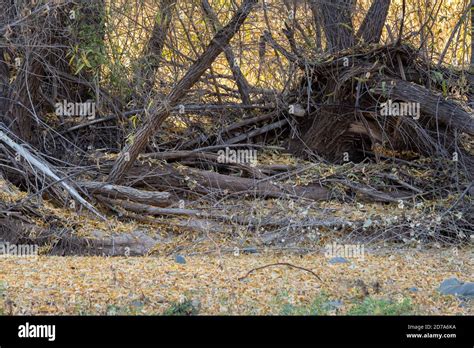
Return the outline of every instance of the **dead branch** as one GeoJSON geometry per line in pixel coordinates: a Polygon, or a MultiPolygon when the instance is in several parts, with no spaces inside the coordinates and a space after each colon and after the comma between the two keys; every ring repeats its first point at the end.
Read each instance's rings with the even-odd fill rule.
{"type": "Polygon", "coordinates": [[[145,191],[125,186],[113,185],[105,183],[88,181],[81,181],[76,184],[85,189],[91,193],[103,195],[110,198],[114,198],[127,199],[134,202],[143,203],[155,206],[167,206],[171,204],[171,195],[167,192],[145,191]]]}
{"type": "Polygon", "coordinates": [[[302,270],[311,274],[319,280],[322,281],[322,279],[314,272],[306,268],[288,263],[284,262],[277,262],[279,263],[274,263],[266,265],[252,269],[249,271],[243,276],[237,279],[240,281],[244,280],[246,278],[251,274],[256,271],[270,267],[277,266],[286,266],[297,269],[302,270]]]}
{"type": "Polygon", "coordinates": [[[89,210],[99,217],[103,220],[107,219],[101,214],[89,203],[83,198],[80,195],[74,188],[63,179],[62,179],[51,169],[49,165],[37,157],[32,154],[24,147],[18,144],[11,139],[5,132],[9,132],[4,125],[0,124],[0,140],[2,141],[14,150],[22,157],[31,165],[48,177],[52,179],[60,185],[74,198],[82,205],[89,210]]]}
{"type": "Polygon", "coordinates": [[[185,75],[176,85],[168,95],[162,102],[157,101],[158,106],[152,107],[150,113],[153,117],[135,134],[133,145],[127,145],[121,152],[109,175],[108,180],[113,183],[121,179],[123,175],[131,166],[142,150],[147,144],[150,138],[169,115],[170,108],[174,106],[189,90],[199,79],[217,57],[228,44],[230,40],[238,30],[245,20],[254,6],[258,2],[255,0],[245,0],[242,5],[229,23],[225,27],[218,31],[205,51],[199,58],[190,68],[185,75]]]}

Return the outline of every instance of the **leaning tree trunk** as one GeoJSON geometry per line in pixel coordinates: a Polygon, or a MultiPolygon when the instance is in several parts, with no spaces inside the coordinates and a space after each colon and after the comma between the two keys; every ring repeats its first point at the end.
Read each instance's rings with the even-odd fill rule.
{"type": "Polygon", "coordinates": [[[169,115],[172,107],[183,98],[211,65],[217,57],[229,43],[231,39],[239,29],[257,2],[257,0],[245,0],[241,6],[228,24],[216,33],[211,42],[202,55],[197,59],[184,76],[176,85],[164,100],[160,101],[155,100],[154,106],[151,107],[150,112],[151,117],[138,131],[133,138],[134,140],[132,144],[126,145],[119,155],[108,177],[108,182],[116,182],[120,180],[125,172],[132,166],[135,160],[142,151],[156,131],[169,115]]]}
{"type": "MultiPolygon", "coordinates": [[[[237,63],[234,53],[230,45],[229,45],[224,48],[224,53],[227,61],[229,65],[234,79],[237,85],[243,104],[251,104],[249,93],[249,84],[246,79],[237,63]]],[[[207,0],[202,0],[202,6],[204,13],[209,21],[213,30],[214,34],[219,30],[222,26],[217,16],[207,0]]]]}

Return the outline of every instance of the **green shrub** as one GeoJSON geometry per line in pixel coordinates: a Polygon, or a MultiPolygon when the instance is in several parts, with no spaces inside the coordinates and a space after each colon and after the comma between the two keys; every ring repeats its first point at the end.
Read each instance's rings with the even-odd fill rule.
{"type": "Polygon", "coordinates": [[[185,316],[196,315],[199,313],[199,309],[194,305],[193,301],[187,299],[181,302],[175,302],[170,305],[170,307],[165,310],[163,314],[164,315],[185,316]]]}

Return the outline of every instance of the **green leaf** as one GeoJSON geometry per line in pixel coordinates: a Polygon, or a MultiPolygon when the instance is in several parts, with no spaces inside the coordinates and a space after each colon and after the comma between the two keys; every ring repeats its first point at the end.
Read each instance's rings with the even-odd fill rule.
{"type": "Polygon", "coordinates": [[[85,65],[82,61],[81,63],[78,67],[74,74],[76,75],[80,73],[79,72],[84,68],[85,65]]]}

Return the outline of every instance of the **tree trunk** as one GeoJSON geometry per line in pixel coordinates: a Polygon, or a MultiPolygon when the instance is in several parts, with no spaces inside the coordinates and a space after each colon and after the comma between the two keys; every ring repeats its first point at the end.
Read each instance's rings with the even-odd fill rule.
{"type": "Polygon", "coordinates": [[[185,75],[176,85],[164,100],[156,106],[157,100],[150,110],[151,117],[138,131],[133,138],[134,140],[131,145],[126,145],[118,157],[114,165],[108,178],[109,182],[117,182],[123,175],[133,164],[135,160],[162,123],[170,115],[170,110],[180,99],[186,95],[189,90],[199,79],[228,44],[231,39],[239,29],[258,0],[245,0],[237,12],[226,26],[218,31],[205,51],[195,62],[190,68],[185,75]]]}
{"type": "Polygon", "coordinates": [[[390,6],[391,0],[373,0],[372,4],[361,25],[357,34],[357,37],[363,39],[365,43],[371,44],[372,43],[379,43],[388,13],[389,8],[390,6]]]}
{"type": "Polygon", "coordinates": [[[322,51],[322,38],[321,19],[319,16],[319,12],[315,1],[311,1],[310,5],[312,13],[314,26],[315,30],[315,36],[316,34],[315,40],[316,48],[318,51],[322,51]]]}
{"type": "MultiPolygon", "coordinates": [[[[84,0],[80,2],[79,30],[88,34],[79,35],[80,42],[79,43],[80,47],[84,45],[86,49],[92,49],[96,55],[101,56],[105,55],[105,47],[104,43],[106,32],[106,25],[105,21],[106,11],[106,7],[105,0],[84,0]]],[[[84,81],[86,89],[82,88],[80,91],[80,98],[87,99],[90,97],[96,97],[95,103],[99,103],[97,92],[98,88],[97,84],[100,79],[99,73],[101,69],[96,62],[94,69],[84,70],[81,71],[81,77],[84,81]]]]}
{"type": "Polygon", "coordinates": [[[31,52],[27,52],[22,65],[16,78],[11,87],[8,98],[9,102],[9,106],[6,115],[10,123],[9,126],[15,134],[28,144],[36,145],[40,139],[34,135],[38,121],[36,120],[38,107],[39,88],[44,71],[41,63],[31,52]]]}
{"type": "Polygon", "coordinates": [[[472,0],[471,7],[471,65],[470,63],[471,67],[472,73],[474,73],[474,0],[472,0]]]}
{"type": "Polygon", "coordinates": [[[139,71],[135,78],[136,79],[135,84],[141,86],[144,91],[149,91],[153,86],[156,73],[161,63],[163,51],[173,16],[173,10],[177,0],[161,0],[159,12],[155,18],[155,22],[150,39],[145,48],[143,56],[140,63],[139,71]]]}
{"type": "Polygon", "coordinates": [[[311,0],[311,4],[314,8],[313,12],[319,14],[315,20],[321,20],[327,42],[327,50],[333,52],[351,47],[354,45],[354,33],[352,21],[352,12],[355,0],[334,0],[330,1],[324,0],[311,0]]]}

